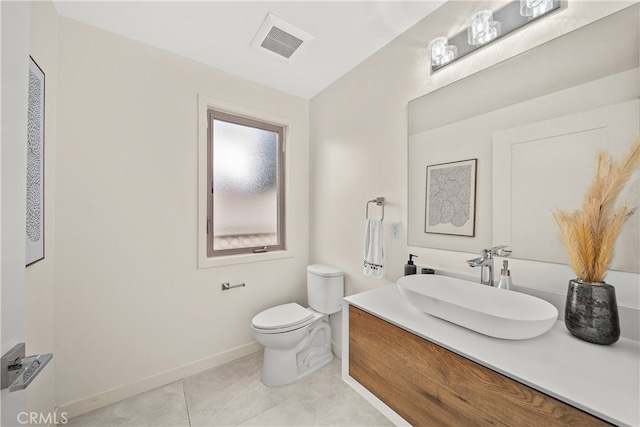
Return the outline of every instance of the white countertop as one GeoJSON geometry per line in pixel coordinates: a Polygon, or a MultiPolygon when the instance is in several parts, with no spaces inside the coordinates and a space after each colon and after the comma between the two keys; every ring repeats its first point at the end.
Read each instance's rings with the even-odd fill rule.
{"type": "Polygon", "coordinates": [[[485,336],[419,311],[402,298],[395,283],[386,286],[344,298],[348,303],[495,371],[614,424],[640,427],[640,343],[624,338],[609,347],[586,342],[572,336],[561,320],[545,335],[526,340],[504,340],[485,336]]]}

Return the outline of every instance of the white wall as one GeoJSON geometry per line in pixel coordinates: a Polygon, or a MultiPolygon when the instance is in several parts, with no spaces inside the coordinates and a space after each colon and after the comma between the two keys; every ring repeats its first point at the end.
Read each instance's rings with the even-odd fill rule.
{"type": "MultiPolygon", "coordinates": [[[[54,352],[54,297],[55,229],[55,160],[57,125],[56,109],[57,103],[57,86],[58,16],[51,1],[32,2],[31,11],[31,35],[30,54],[45,73],[45,132],[44,155],[45,167],[44,228],[45,258],[26,269],[26,349],[28,355],[54,352]]],[[[27,411],[48,414],[55,410],[55,366],[59,355],[54,354],[54,358],[27,389],[26,394],[27,411]]]]}
{"type": "MultiPolygon", "coordinates": [[[[1,34],[1,110],[0,191],[1,243],[0,247],[1,319],[1,354],[5,354],[17,344],[25,341],[25,247],[26,193],[26,165],[28,69],[29,36],[30,26],[30,4],[25,2],[0,2],[1,34]]],[[[0,424],[5,427],[18,425],[17,414],[25,409],[25,391],[10,392],[7,388],[1,391],[2,416],[0,424]]]]}
{"type": "Polygon", "coordinates": [[[190,366],[200,369],[224,359],[257,349],[250,334],[250,320],[257,312],[279,303],[306,300],[305,268],[308,263],[308,180],[309,172],[308,131],[308,101],[261,86],[188,60],[62,17],[59,21],[58,94],[58,134],[56,146],[55,245],[56,384],[58,405],[72,414],[82,412],[188,371],[190,366]],[[291,258],[207,269],[197,269],[198,94],[291,119],[294,126],[287,145],[289,160],[290,247],[291,258]],[[246,283],[247,287],[221,292],[221,282],[246,283]]]}
{"type": "MultiPolygon", "coordinates": [[[[434,37],[454,34],[464,27],[466,19],[474,12],[486,8],[494,9],[505,2],[490,2],[450,1],[400,36],[311,100],[311,213],[310,259],[314,262],[321,262],[339,267],[346,272],[346,294],[352,294],[394,282],[401,276],[409,252],[418,254],[418,264],[465,274],[476,274],[468,268],[466,262],[473,254],[406,246],[407,195],[407,105],[409,101],[443,86],[612,13],[634,2],[615,2],[573,1],[565,3],[564,9],[473,54],[431,75],[428,68],[426,46],[434,37]],[[378,196],[386,196],[385,219],[387,273],[384,279],[374,279],[362,275],[363,227],[366,201],[378,196]],[[401,240],[390,240],[390,224],[396,220],[403,223],[401,240]]],[[[566,272],[557,265],[514,260],[513,273],[516,282],[535,283],[541,277],[567,282],[566,272]]],[[[332,327],[339,332],[340,323],[333,320],[332,327]]]]}

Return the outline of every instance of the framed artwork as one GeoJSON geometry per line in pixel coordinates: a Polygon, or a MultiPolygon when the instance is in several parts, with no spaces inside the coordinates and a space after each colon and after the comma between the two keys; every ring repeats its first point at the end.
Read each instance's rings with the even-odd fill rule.
{"type": "Polygon", "coordinates": [[[425,227],[425,233],[432,233],[475,237],[475,210],[477,166],[477,159],[466,160],[427,166],[426,171],[425,227]]]}
{"type": "Polygon", "coordinates": [[[45,96],[45,74],[30,56],[29,67],[28,92],[28,113],[26,191],[26,262],[27,266],[44,259],[44,118],[45,96]]]}

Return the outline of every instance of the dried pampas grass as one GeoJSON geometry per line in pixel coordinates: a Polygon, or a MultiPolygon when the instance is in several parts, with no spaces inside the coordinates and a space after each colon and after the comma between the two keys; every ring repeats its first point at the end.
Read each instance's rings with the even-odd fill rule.
{"type": "Polygon", "coordinates": [[[636,169],[640,168],[640,136],[632,146],[627,154],[621,161],[616,163],[608,153],[600,152],[597,157],[597,165],[595,177],[584,198],[582,211],[554,211],[553,215],[560,229],[561,238],[569,258],[569,263],[579,279],[588,282],[602,283],[610,265],[615,242],[622,226],[635,211],[636,207],[616,206],[616,200],[636,169]]]}

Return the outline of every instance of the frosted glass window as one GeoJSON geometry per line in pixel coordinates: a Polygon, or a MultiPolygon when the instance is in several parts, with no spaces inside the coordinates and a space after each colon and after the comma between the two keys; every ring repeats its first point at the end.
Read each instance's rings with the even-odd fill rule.
{"type": "Polygon", "coordinates": [[[283,138],[284,132],[282,127],[220,112],[209,110],[209,172],[211,189],[208,213],[209,256],[226,255],[240,253],[263,252],[276,249],[284,249],[284,201],[283,138]]]}

